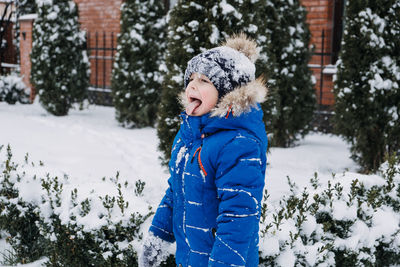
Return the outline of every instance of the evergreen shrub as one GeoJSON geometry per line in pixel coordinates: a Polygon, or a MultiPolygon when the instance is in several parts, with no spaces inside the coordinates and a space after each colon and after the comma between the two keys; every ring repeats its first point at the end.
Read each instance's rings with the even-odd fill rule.
{"type": "Polygon", "coordinates": [[[157,132],[160,142],[159,147],[163,154],[163,162],[167,163],[169,159],[173,140],[178,131],[180,123],[180,113],[183,110],[178,101],[178,94],[184,90],[183,85],[184,72],[187,66],[187,62],[196,55],[206,50],[220,45],[229,36],[243,32],[250,37],[256,39],[260,45],[266,40],[262,26],[265,20],[261,13],[257,11],[265,4],[261,1],[243,0],[217,1],[179,0],[169,13],[168,18],[168,36],[165,66],[163,66],[164,75],[164,79],[158,113],[158,119],[157,132]]]}
{"type": "MultiPolygon", "coordinates": [[[[45,247],[45,241],[41,236],[38,228],[36,224],[39,220],[39,216],[37,206],[24,200],[15,184],[21,181],[21,174],[16,173],[21,166],[12,161],[12,154],[10,146],[8,146],[5,155],[5,160],[0,162],[0,229],[7,232],[6,240],[13,247],[13,259],[20,263],[25,263],[37,260],[43,255],[42,247],[45,247]]],[[[3,145],[0,145],[0,151],[5,150],[3,145]]]]}
{"type": "Polygon", "coordinates": [[[0,230],[7,233],[7,240],[12,247],[13,258],[20,263],[25,263],[37,260],[42,257],[46,257],[45,266],[137,266],[137,253],[142,237],[142,225],[153,213],[150,207],[142,199],[145,183],[139,180],[133,186],[126,181],[122,182],[118,174],[114,177],[107,179],[103,178],[101,182],[105,184],[108,194],[101,194],[94,191],[81,195],[76,188],[67,188],[68,176],[52,176],[46,172],[43,163],[37,164],[30,162],[27,155],[24,163],[18,164],[13,161],[10,147],[0,146],[0,152],[6,159],[0,163],[0,230]],[[113,185],[116,192],[110,191],[113,185]]]}
{"type": "Polygon", "coordinates": [[[213,25],[213,21],[209,19],[210,10],[214,4],[212,1],[191,1],[184,0],[178,1],[169,13],[168,20],[168,27],[167,46],[165,63],[162,67],[164,74],[164,79],[158,111],[158,117],[157,134],[160,140],[159,147],[163,154],[162,157],[164,165],[169,161],[173,140],[178,131],[180,123],[179,113],[183,110],[178,101],[178,95],[183,89],[183,80],[187,62],[194,56],[202,51],[211,47],[209,39],[212,33],[213,25]]]}
{"type": "Polygon", "coordinates": [[[307,10],[301,5],[300,1],[289,1],[271,0],[266,3],[259,12],[263,20],[263,24],[257,24],[262,26],[266,36],[264,41],[260,43],[261,52],[259,63],[256,68],[267,78],[269,90],[269,95],[267,101],[263,103],[264,119],[269,139],[270,146],[288,147],[293,146],[298,139],[304,137],[311,129],[311,124],[316,106],[315,90],[313,84],[312,75],[308,65],[312,52],[309,45],[311,35],[306,20],[307,10]]]}
{"type": "MultiPolygon", "coordinates": [[[[113,178],[101,180],[107,187],[105,195],[94,190],[85,193],[83,187],[79,191],[69,184],[69,177],[49,175],[42,163],[37,164],[29,161],[27,154],[24,163],[18,164],[13,162],[11,149],[0,145],[0,229],[8,233],[8,239],[21,263],[29,262],[41,257],[46,257],[46,266],[137,266],[137,256],[141,245],[143,233],[147,228],[153,209],[144,202],[144,182],[138,180],[134,186],[121,179],[118,174],[113,178]],[[114,188],[114,193],[110,192],[111,184],[114,188]]],[[[277,203],[268,200],[268,194],[266,190],[262,206],[260,229],[260,266],[387,266],[400,264],[400,157],[392,156],[382,165],[378,174],[372,175],[364,175],[352,173],[335,174],[326,184],[320,181],[317,174],[311,179],[308,187],[301,189],[289,179],[290,192],[277,203]]],[[[163,266],[175,266],[173,254],[163,266]]]]}
{"type": "Polygon", "coordinates": [[[26,87],[21,77],[14,73],[11,74],[6,76],[0,76],[0,102],[4,101],[10,104],[15,104],[16,102],[25,103],[29,103],[30,92],[29,88],[26,87]]]}
{"type": "Polygon", "coordinates": [[[367,1],[356,0],[347,2],[346,11],[346,19],[341,51],[337,65],[337,73],[334,86],[335,100],[335,119],[336,129],[351,145],[352,156],[361,166],[365,172],[375,172],[384,160],[386,154],[400,153],[400,67],[400,22],[399,18],[400,10],[400,2],[395,0],[387,1],[367,1]]]}
{"type": "Polygon", "coordinates": [[[127,0],[122,4],[121,11],[121,32],[118,38],[118,43],[112,78],[113,98],[114,105],[116,109],[116,118],[121,125],[128,128],[137,127],[153,126],[157,117],[156,113],[160,95],[163,78],[159,69],[163,62],[163,57],[166,46],[166,24],[165,20],[166,14],[165,6],[163,1],[131,0],[127,0]]]}
{"type": "Polygon", "coordinates": [[[319,181],[317,173],[310,181],[310,186],[301,190],[288,178],[291,192],[288,196],[284,196],[280,202],[274,205],[263,203],[260,230],[261,234],[260,257],[261,266],[388,266],[400,264],[400,157],[393,156],[381,167],[379,175],[364,175],[345,173],[341,176],[333,174],[332,180],[323,185],[319,181]]]}
{"type": "Polygon", "coordinates": [[[39,100],[42,106],[49,112],[54,115],[59,116],[67,115],[69,110],[75,103],[79,103],[81,108],[84,100],[86,99],[90,73],[89,62],[86,50],[86,44],[85,33],[79,30],[78,13],[77,5],[73,1],[67,0],[54,0],[50,1],[42,0],[37,0],[37,12],[38,16],[34,23],[33,32],[33,45],[31,55],[32,68],[31,69],[31,81],[39,95],[39,100]]]}

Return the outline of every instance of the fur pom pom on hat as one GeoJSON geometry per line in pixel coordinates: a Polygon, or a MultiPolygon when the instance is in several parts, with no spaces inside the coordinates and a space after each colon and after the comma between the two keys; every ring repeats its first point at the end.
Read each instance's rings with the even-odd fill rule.
{"type": "Polygon", "coordinates": [[[206,51],[192,58],[188,63],[184,78],[184,88],[186,88],[193,73],[199,73],[207,76],[217,89],[219,99],[236,88],[241,87],[255,80],[255,64],[254,64],[258,57],[258,50],[255,42],[242,33],[228,38],[223,45],[206,51]]]}

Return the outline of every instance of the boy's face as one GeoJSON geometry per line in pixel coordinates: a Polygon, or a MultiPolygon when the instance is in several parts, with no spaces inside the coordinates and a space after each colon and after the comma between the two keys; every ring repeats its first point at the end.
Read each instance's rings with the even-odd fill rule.
{"type": "Polygon", "coordinates": [[[218,92],[216,88],[213,84],[205,75],[197,73],[193,73],[190,78],[189,82],[186,88],[185,92],[188,104],[186,108],[186,113],[191,116],[200,116],[205,114],[209,112],[214,108],[218,101],[218,92]]]}

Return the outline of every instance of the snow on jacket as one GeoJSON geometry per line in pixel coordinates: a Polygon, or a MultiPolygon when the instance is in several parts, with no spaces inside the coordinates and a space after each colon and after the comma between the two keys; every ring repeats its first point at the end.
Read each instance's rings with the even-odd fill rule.
{"type": "Polygon", "coordinates": [[[170,171],[169,187],[156,212],[150,230],[154,235],[171,242],[176,241],[177,250],[175,256],[177,265],[185,267],[220,266],[249,266],[254,267],[258,265],[258,237],[262,198],[265,178],[267,139],[262,118],[263,114],[259,104],[265,98],[266,90],[261,80],[255,80],[240,88],[229,93],[222,98],[218,105],[211,113],[198,117],[181,114],[182,121],[180,129],[174,141],[169,167],[170,171]]]}

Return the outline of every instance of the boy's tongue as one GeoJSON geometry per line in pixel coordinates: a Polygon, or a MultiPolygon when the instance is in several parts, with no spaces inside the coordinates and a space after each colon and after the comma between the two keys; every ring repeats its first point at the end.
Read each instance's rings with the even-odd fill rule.
{"type": "Polygon", "coordinates": [[[196,99],[196,100],[193,101],[188,104],[186,108],[186,112],[188,115],[192,115],[194,110],[199,106],[201,105],[201,101],[196,99]]]}

